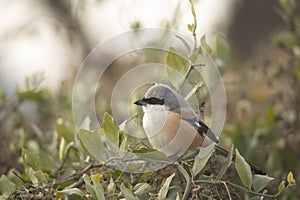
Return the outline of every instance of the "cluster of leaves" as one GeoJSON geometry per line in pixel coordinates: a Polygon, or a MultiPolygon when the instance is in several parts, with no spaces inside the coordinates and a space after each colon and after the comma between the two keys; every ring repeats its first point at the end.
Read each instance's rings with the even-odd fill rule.
{"type": "MultiPolygon", "coordinates": [[[[18,169],[11,169],[0,177],[0,199],[58,199],[62,198],[77,199],[186,199],[203,199],[207,198],[224,199],[235,199],[239,198],[252,199],[263,199],[279,197],[284,191],[295,185],[296,181],[292,172],[286,174],[281,181],[275,180],[271,177],[252,173],[250,167],[238,150],[245,146],[252,144],[250,151],[257,147],[258,137],[240,138],[245,136],[245,131],[250,132],[262,125],[255,120],[248,126],[237,125],[233,135],[233,140],[238,148],[231,148],[228,156],[222,160],[211,151],[204,158],[197,152],[192,152],[193,156],[187,155],[179,161],[172,162],[162,154],[151,149],[146,141],[142,141],[129,135],[115,123],[113,117],[106,113],[103,118],[102,129],[96,132],[92,132],[86,129],[81,129],[78,134],[73,124],[62,118],[56,118],[54,130],[43,131],[37,125],[25,124],[27,128],[20,128],[16,125],[11,132],[15,131],[18,138],[18,146],[13,148],[20,150],[21,154],[19,160],[22,166],[18,169]],[[162,169],[143,172],[148,162],[167,164],[162,169]],[[34,139],[28,139],[29,130],[33,131],[34,139]],[[149,157],[139,156],[140,153],[148,153],[149,157]],[[235,165],[231,164],[235,153],[235,165]],[[247,144],[240,144],[240,141],[247,141],[247,144]],[[139,173],[130,173],[140,169],[139,173]],[[118,166],[123,166],[122,171],[118,166]]],[[[184,79],[175,85],[180,87],[183,81],[191,77],[194,68],[203,64],[199,57],[209,55],[212,50],[206,42],[205,34],[199,41],[201,45],[197,47],[197,40],[196,27],[197,21],[193,4],[192,5],[192,13],[194,17],[194,23],[187,25],[195,40],[195,45],[190,54],[190,63],[180,57],[174,48],[170,48],[167,58],[167,64],[183,75],[184,79]]],[[[292,0],[281,0],[285,18],[294,25],[292,29],[273,38],[283,45],[295,57],[294,70],[300,84],[299,67],[300,60],[299,51],[299,18],[294,17],[292,0]]],[[[27,81],[27,90],[18,92],[16,99],[6,109],[0,110],[1,132],[4,123],[20,105],[23,101],[34,101],[39,102],[42,108],[54,104],[48,91],[37,89],[38,78],[34,78],[27,81]]],[[[217,40],[217,51],[222,52],[222,58],[225,63],[229,56],[228,45],[220,36],[217,40]]],[[[274,112],[270,109],[265,124],[268,129],[267,136],[277,128],[274,112]]],[[[278,162],[277,158],[282,156],[274,154],[271,165],[276,166],[278,162]]],[[[202,83],[196,82],[192,94],[202,87],[202,83]]],[[[61,106],[70,114],[70,107],[67,103],[61,106]]],[[[66,96],[59,96],[59,102],[66,102],[66,96]]],[[[50,119],[41,116],[42,119],[50,119]]]]}
{"type": "MultiPolygon", "coordinates": [[[[284,189],[294,185],[295,181],[291,172],[287,178],[287,183],[283,182],[279,185],[278,193],[271,195],[266,194],[266,190],[259,194],[273,178],[261,175],[253,175],[248,164],[236,149],[236,161],[235,168],[244,186],[242,186],[227,179],[224,176],[230,165],[233,154],[233,148],[219,170],[213,172],[206,164],[211,157],[211,153],[202,159],[198,154],[194,160],[183,160],[179,162],[171,163],[163,169],[155,171],[135,174],[122,170],[115,169],[113,165],[114,161],[124,161],[124,154],[122,149],[126,140],[127,148],[134,152],[146,151],[145,146],[138,149],[131,149],[139,141],[135,140],[128,141],[127,138],[115,123],[110,115],[105,114],[101,134],[97,134],[83,129],[80,130],[77,137],[76,132],[71,124],[61,118],[56,121],[56,128],[52,134],[53,136],[52,141],[46,150],[42,143],[35,147],[22,147],[21,161],[24,168],[24,172],[20,172],[13,169],[9,171],[7,175],[2,175],[0,179],[0,186],[1,198],[30,198],[45,199],[54,198],[58,199],[64,197],[96,199],[118,199],[122,198],[131,199],[176,199],[180,199],[208,197],[223,198],[226,196],[230,199],[233,195],[231,189],[235,188],[249,194],[260,196],[260,199],[265,196],[274,197],[278,196],[284,189]],[[114,149],[107,149],[110,143],[114,144],[114,149]],[[108,152],[111,155],[114,150],[114,157],[107,157],[108,152]],[[93,158],[92,161],[88,159],[89,156],[93,158]],[[206,174],[211,170],[211,174],[206,174]]],[[[46,135],[36,126],[35,131],[42,135],[46,135]]],[[[137,158],[140,163],[148,158],[137,158]]],[[[135,164],[134,169],[144,166],[135,164]]],[[[128,164],[127,167],[131,164],[127,159],[128,164]]],[[[154,162],[159,162],[162,160],[157,160],[154,162]]]]}

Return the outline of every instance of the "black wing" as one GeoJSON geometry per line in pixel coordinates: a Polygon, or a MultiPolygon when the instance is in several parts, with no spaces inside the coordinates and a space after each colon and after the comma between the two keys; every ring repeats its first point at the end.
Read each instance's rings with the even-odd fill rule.
{"type": "Polygon", "coordinates": [[[188,122],[197,129],[198,133],[204,137],[206,136],[210,138],[213,142],[218,143],[218,140],[216,136],[209,128],[205,123],[199,120],[195,119],[188,119],[184,118],[183,120],[187,121],[188,122]]]}

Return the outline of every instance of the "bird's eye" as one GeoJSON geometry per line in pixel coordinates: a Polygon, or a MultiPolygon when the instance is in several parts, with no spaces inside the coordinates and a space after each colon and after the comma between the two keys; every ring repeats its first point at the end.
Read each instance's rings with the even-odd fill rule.
{"type": "Polygon", "coordinates": [[[164,100],[162,99],[160,99],[153,97],[149,98],[144,98],[144,101],[149,104],[156,105],[163,105],[164,104],[164,100]]]}

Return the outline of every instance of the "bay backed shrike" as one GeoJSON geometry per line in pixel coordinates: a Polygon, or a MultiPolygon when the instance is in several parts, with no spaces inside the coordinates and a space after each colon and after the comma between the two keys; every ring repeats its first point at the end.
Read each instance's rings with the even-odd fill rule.
{"type": "MultiPolygon", "coordinates": [[[[144,114],[142,122],[143,122],[143,127],[151,145],[157,150],[163,153],[169,157],[181,157],[186,151],[195,149],[201,147],[205,147],[213,143],[217,143],[218,140],[214,133],[208,128],[208,126],[199,119],[194,111],[184,98],[178,93],[173,90],[168,86],[164,84],[156,84],[149,88],[142,99],[136,101],[133,103],[143,107],[144,114]]],[[[214,146],[217,153],[225,157],[228,157],[228,151],[217,145],[214,146]]],[[[257,174],[261,174],[265,175],[267,173],[253,165],[250,164],[252,171],[257,174]]],[[[235,154],[231,160],[235,161],[235,154]]]]}
{"type": "Polygon", "coordinates": [[[151,145],[157,150],[160,151],[168,156],[181,156],[188,150],[192,150],[202,146],[207,146],[212,143],[216,143],[219,141],[214,134],[197,116],[197,115],[191,107],[181,95],[173,90],[168,86],[164,84],[155,84],[154,86],[150,87],[142,99],[135,101],[135,104],[143,107],[144,114],[142,122],[143,122],[143,127],[151,145]]]}

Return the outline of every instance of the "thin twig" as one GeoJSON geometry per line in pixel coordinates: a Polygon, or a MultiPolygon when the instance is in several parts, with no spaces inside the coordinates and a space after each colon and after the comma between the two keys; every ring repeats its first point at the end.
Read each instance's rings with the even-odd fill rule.
{"type": "Polygon", "coordinates": [[[228,195],[229,200],[232,200],[232,198],[228,187],[226,183],[227,182],[221,181],[220,181],[224,186],[228,195]]]}

